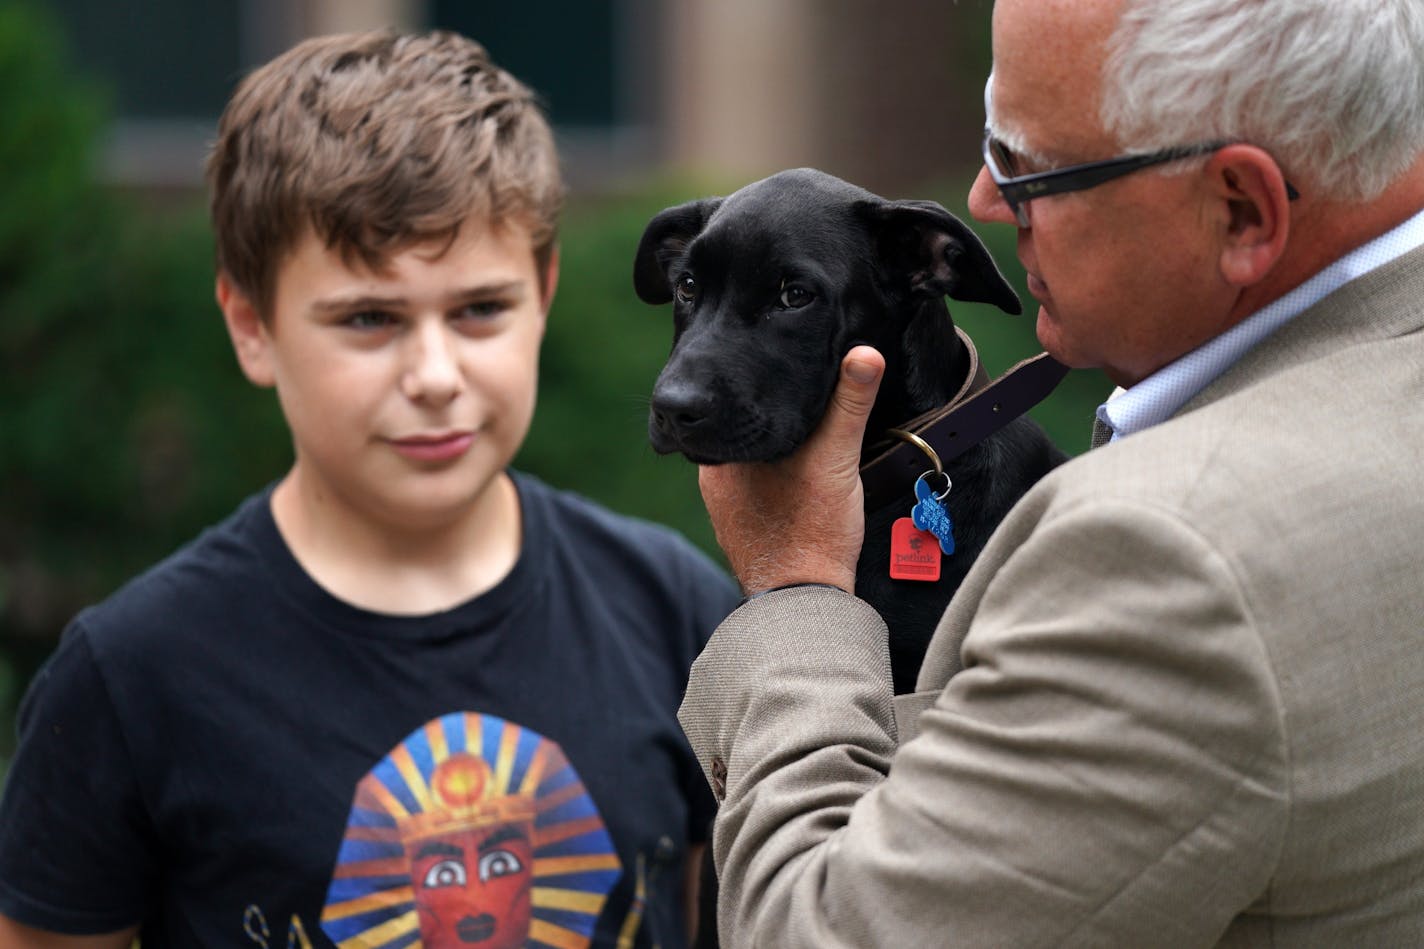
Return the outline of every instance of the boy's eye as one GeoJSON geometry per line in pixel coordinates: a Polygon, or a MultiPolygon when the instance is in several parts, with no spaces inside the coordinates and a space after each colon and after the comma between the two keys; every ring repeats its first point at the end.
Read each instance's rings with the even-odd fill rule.
{"type": "Polygon", "coordinates": [[[381,311],[372,310],[352,313],[343,318],[342,324],[348,327],[359,330],[370,330],[386,328],[395,322],[395,317],[391,314],[381,311]]]}
{"type": "Polygon", "coordinates": [[[509,304],[505,301],[492,299],[471,302],[461,307],[458,316],[478,320],[487,320],[499,315],[509,308],[509,304]]]}

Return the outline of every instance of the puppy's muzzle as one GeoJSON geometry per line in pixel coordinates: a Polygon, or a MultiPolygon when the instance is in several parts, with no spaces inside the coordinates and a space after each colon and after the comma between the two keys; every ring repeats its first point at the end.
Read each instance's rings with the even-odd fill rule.
{"type": "Polygon", "coordinates": [[[715,377],[710,381],[702,373],[677,371],[688,367],[685,362],[665,369],[654,388],[650,404],[649,421],[650,444],[658,454],[680,453],[695,463],[704,464],[776,460],[790,453],[806,434],[781,413],[769,412],[727,380],[715,377]]]}
{"type": "Polygon", "coordinates": [[[649,432],[653,448],[660,454],[688,451],[709,440],[715,408],[715,401],[708,390],[676,379],[662,379],[655,387],[650,405],[649,432]]]}

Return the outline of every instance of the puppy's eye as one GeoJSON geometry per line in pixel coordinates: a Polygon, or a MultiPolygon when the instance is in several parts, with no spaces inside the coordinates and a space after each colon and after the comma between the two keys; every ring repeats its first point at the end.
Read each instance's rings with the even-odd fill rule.
{"type": "Polygon", "coordinates": [[[684,275],[675,282],[674,292],[679,302],[690,303],[694,301],[697,295],[698,287],[695,279],[689,275],[684,275]]]}
{"type": "Polygon", "coordinates": [[[814,299],[814,295],[809,291],[801,287],[792,285],[783,288],[778,301],[781,307],[787,309],[798,309],[807,305],[814,299]]]}

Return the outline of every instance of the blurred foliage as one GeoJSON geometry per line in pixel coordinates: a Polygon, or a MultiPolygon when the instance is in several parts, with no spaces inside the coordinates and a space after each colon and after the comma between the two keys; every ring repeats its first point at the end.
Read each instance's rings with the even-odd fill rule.
{"type": "MultiPolygon", "coordinates": [[[[71,616],[229,512],[239,499],[281,475],[290,462],[290,444],[272,394],[249,387],[236,367],[212,294],[211,244],[202,196],[123,195],[96,186],[92,167],[105,125],[104,95],[75,77],[52,25],[34,7],[0,0],[0,241],[0,542],[0,772],[13,743],[13,708],[28,680],[71,616]]],[[[690,463],[655,456],[646,443],[646,399],[672,339],[670,313],[641,303],[631,291],[632,256],[646,221],[661,208],[698,195],[727,192],[701,182],[665,181],[626,195],[574,199],[562,230],[562,276],[543,352],[539,409],[518,466],[621,510],[676,526],[706,549],[716,551],[690,463]]],[[[973,334],[992,374],[1037,351],[1031,317],[1009,317],[991,308],[954,304],[954,316],[973,334]]],[[[1097,374],[1075,374],[1034,415],[1073,453],[1086,447],[1091,409],[1109,388],[1097,374]]],[[[983,228],[984,235],[1029,304],[1014,257],[1012,228],[983,228]]],[[[919,197],[936,198],[962,217],[966,181],[929,185],[919,197]]]]}
{"type": "Polygon", "coordinates": [[[280,473],[290,452],[273,400],[252,391],[237,372],[212,301],[211,246],[201,201],[191,197],[176,203],[116,194],[97,185],[94,168],[106,124],[107,96],[75,75],[56,28],[40,7],[4,1],[0,5],[0,266],[0,531],[0,762],[13,739],[9,715],[20,691],[71,615],[229,510],[235,499],[280,473]]]}

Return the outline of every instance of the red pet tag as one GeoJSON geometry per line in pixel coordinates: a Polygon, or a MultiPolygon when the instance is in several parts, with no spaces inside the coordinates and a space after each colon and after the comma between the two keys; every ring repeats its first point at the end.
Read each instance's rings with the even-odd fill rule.
{"type": "Polygon", "coordinates": [[[902,517],[893,522],[891,534],[889,575],[892,579],[934,582],[940,578],[942,557],[939,539],[933,533],[917,528],[911,517],[902,517]]]}

